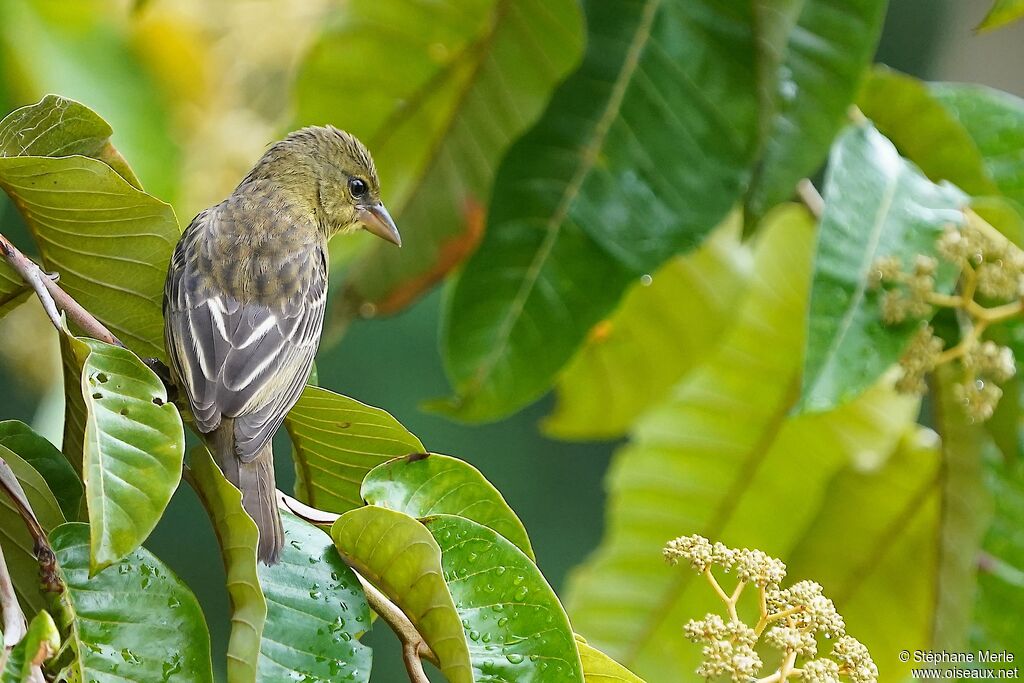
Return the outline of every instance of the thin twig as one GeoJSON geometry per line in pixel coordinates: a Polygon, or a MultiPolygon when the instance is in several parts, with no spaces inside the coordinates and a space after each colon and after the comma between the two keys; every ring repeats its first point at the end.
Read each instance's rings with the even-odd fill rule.
{"type": "Polygon", "coordinates": [[[410,642],[403,642],[402,646],[403,658],[411,683],[430,683],[429,679],[424,672],[418,650],[415,644],[410,642]]]}
{"type": "Polygon", "coordinates": [[[309,506],[277,489],[278,506],[291,512],[306,521],[315,525],[330,525],[337,521],[339,515],[309,506]]]}
{"type": "Polygon", "coordinates": [[[806,206],[816,219],[820,219],[824,210],[824,200],[813,184],[809,179],[804,178],[799,181],[796,188],[797,194],[800,199],[806,206]]]}
{"type": "Polygon", "coordinates": [[[412,644],[419,658],[426,659],[436,665],[440,665],[438,657],[426,643],[416,628],[406,615],[375,586],[362,576],[354,567],[353,571],[360,582],[366,595],[368,604],[391,628],[399,638],[403,644],[412,644]]]}
{"type": "Polygon", "coordinates": [[[17,477],[6,461],[0,458],[0,486],[12,501],[34,541],[34,552],[40,567],[40,576],[43,587],[47,592],[61,593],[64,589],[63,584],[57,572],[56,557],[51,547],[46,533],[37,518],[17,477]]]}
{"type": "Polygon", "coordinates": [[[124,346],[122,342],[105,326],[60,287],[56,284],[57,276],[45,273],[41,268],[13,245],[4,235],[0,234],[0,253],[7,262],[35,292],[48,316],[58,331],[63,331],[59,311],[62,311],[88,336],[116,346],[124,346]]]}

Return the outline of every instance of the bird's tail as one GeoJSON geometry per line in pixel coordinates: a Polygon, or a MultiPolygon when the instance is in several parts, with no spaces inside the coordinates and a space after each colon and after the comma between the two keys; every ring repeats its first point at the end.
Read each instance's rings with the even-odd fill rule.
{"type": "Polygon", "coordinates": [[[272,444],[268,442],[251,461],[243,462],[237,457],[234,447],[234,433],[232,421],[226,418],[212,436],[215,457],[225,477],[241,491],[243,508],[256,524],[259,532],[258,558],[266,564],[271,566],[278,561],[284,540],[284,533],[276,498],[276,488],[272,444]]]}

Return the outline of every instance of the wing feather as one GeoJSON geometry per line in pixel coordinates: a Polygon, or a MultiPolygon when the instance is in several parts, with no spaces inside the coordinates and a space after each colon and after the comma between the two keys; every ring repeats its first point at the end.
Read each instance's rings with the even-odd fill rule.
{"type": "Polygon", "coordinates": [[[306,383],[320,339],[326,302],[327,279],[326,260],[322,249],[310,250],[307,277],[303,277],[296,292],[272,304],[242,301],[219,288],[211,287],[201,259],[191,257],[201,248],[210,212],[198,216],[182,239],[172,259],[165,295],[165,332],[172,369],[188,396],[199,430],[207,434],[217,428],[224,417],[233,418],[236,455],[248,463],[273,436],[306,383]]]}

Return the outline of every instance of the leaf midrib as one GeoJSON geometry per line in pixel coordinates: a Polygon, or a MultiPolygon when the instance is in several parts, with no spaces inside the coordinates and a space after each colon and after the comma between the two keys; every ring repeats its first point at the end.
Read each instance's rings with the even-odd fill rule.
{"type": "Polygon", "coordinates": [[[887,184],[868,237],[868,244],[858,270],[857,284],[849,304],[843,314],[836,332],[827,348],[814,378],[814,382],[805,394],[811,396],[819,385],[826,369],[834,365],[839,350],[853,326],[854,319],[865,297],[869,282],[868,275],[876,256],[885,224],[893,205],[900,180],[905,172],[905,167],[899,159],[900,166],[887,184]]]}
{"type": "Polygon", "coordinates": [[[462,392],[464,396],[479,387],[493,371],[506,350],[512,330],[522,314],[527,301],[539,278],[541,270],[552,252],[568,212],[595,164],[612,124],[620,112],[625,93],[639,64],[644,48],[650,38],[653,24],[663,0],[647,0],[643,9],[640,22],[628,48],[623,64],[614,84],[607,104],[591,133],[591,138],[584,147],[581,162],[564,191],[554,212],[545,224],[545,237],[529,266],[520,287],[499,327],[495,343],[475,373],[471,384],[467,391],[462,392]]]}

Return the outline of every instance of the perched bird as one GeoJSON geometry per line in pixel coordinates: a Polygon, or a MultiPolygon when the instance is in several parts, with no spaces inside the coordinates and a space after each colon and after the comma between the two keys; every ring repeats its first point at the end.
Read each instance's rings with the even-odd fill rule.
{"type": "Polygon", "coordinates": [[[369,152],[354,136],[329,126],[305,128],[272,145],[228,198],[196,216],[180,238],[170,264],[164,291],[165,338],[173,381],[186,396],[197,426],[225,476],[241,490],[243,506],[259,527],[259,558],[268,565],[277,561],[283,542],[283,531],[276,503],[272,438],[300,394],[308,378],[323,328],[328,276],[327,244],[332,235],[363,229],[400,246],[400,234],[380,199],[379,181],[369,152]]]}

